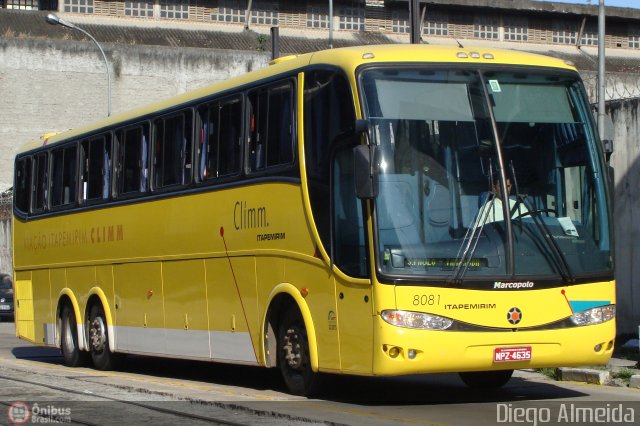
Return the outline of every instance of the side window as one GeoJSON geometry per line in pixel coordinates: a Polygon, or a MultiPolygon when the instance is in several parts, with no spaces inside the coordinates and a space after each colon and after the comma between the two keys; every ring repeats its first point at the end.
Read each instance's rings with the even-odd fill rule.
{"type": "Polygon", "coordinates": [[[249,147],[249,171],[254,172],[272,167],[293,164],[294,151],[293,92],[293,84],[290,80],[251,91],[248,96],[249,121],[248,125],[249,129],[248,141],[249,147]]]}
{"type": "Polygon", "coordinates": [[[82,164],[81,171],[81,197],[82,201],[89,202],[104,199],[108,199],[110,195],[111,181],[112,148],[111,135],[112,134],[108,133],[91,139],[83,141],[81,145],[81,158],[82,164]]]}
{"type": "Polygon", "coordinates": [[[147,124],[144,124],[120,130],[116,132],[118,155],[117,178],[117,190],[118,194],[125,195],[146,192],[148,183],[148,157],[149,129],[147,124]]]}
{"type": "Polygon", "coordinates": [[[199,160],[198,171],[199,179],[203,181],[238,174],[240,170],[240,165],[242,141],[242,99],[239,95],[207,104],[198,108],[199,123],[198,128],[199,135],[198,142],[198,156],[199,160]]]}
{"type": "Polygon", "coordinates": [[[32,188],[32,212],[43,212],[47,205],[48,191],[48,152],[42,152],[34,156],[32,188]]]}
{"type": "Polygon", "coordinates": [[[192,136],[192,112],[188,110],[174,115],[155,120],[154,125],[153,180],[154,188],[160,188],[178,185],[185,185],[191,182],[192,158],[191,152],[192,136]]]}
{"type": "Polygon", "coordinates": [[[332,183],[333,208],[334,256],[335,263],[346,273],[355,276],[366,276],[367,266],[367,261],[364,228],[364,221],[362,211],[362,202],[355,195],[354,158],[352,149],[347,148],[337,152],[333,157],[332,172],[333,176],[332,183]]]}
{"type": "Polygon", "coordinates": [[[15,206],[18,211],[25,213],[29,212],[29,205],[31,189],[31,178],[32,180],[31,165],[32,161],[31,157],[24,157],[16,161],[15,172],[15,185],[14,194],[15,206]]]}
{"type": "Polygon", "coordinates": [[[75,144],[52,150],[51,177],[51,197],[50,202],[52,207],[68,206],[74,204],[76,199],[77,167],[77,144],[75,144]]]}
{"type": "MultiPolygon", "coordinates": [[[[349,254],[364,254],[364,232],[361,219],[361,208],[355,196],[351,159],[348,151],[341,151],[338,159],[335,153],[336,147],[345,143],[354,134],[355,114],[350,86],[345,76],[341,73],[329,70],[319,70],[305,73],[304,102],[304,113],[305,163],[310,201],[314,219],[318,232],[326,251],[330,253],[331,241],[331,215],[333,214],[336,235],[345,233],[336,238],[336,263],[346,272],[358,275],[366,275],[366,265],[347,258],[349,254]],[[332,190],[331,169],[332,161],[334,177],[332,190]],[[334,212],[330,211],[329,206],[333,206],[334,212]]],[[[354,138],[353,143],[358,143],[354,138]]]]}

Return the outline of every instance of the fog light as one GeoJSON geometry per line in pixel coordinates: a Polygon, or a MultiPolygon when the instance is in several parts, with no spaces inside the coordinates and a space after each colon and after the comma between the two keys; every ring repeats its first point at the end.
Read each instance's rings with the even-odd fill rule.
{"type": "Polygon", "coordinates": [[[389,351],[389,356],[392,358],[396,358],[400,353],[400,349],[397,347],[392,347],[389,351]]]}
{"type": "Polygon", "coordinates": [[[594,351],[596,352],[600,352],[602,349],[602,344],[598,344],[594,347],[594,351]]]}
{"type": "Polygon", "coordinates": [[[415,359],[415,358],[417,354],[415,349],[409,349],[407,355],[409,359],[415,359]]]}
{"type": "Polygon", "coordinates": [[[614,344],[614,341],[609,341],[608,346],[607,344],[607,348],[606,350],[608,351],[612,349],[614,344]]]}

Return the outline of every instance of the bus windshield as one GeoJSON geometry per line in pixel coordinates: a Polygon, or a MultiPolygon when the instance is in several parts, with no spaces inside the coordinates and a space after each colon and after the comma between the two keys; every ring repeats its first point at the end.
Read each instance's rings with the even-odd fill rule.
{"type": "Polygon", "coordinates": [[[378,274],[392,278],[433,278],[445,285],[462,284],[462,279],[488,283],[492,286],[520,282],[529,287],[545,282],[555,285],[595,276],[612,277],[610,231],[605,172],[583,88],[575,73],[526,69],[493,71],[461,69],[381,67],[364,69],[360,74],[359,83],[366,117],[371,125],[371,135],[380,155],[379,194],[375,200],[375,226],[378,274]]]}

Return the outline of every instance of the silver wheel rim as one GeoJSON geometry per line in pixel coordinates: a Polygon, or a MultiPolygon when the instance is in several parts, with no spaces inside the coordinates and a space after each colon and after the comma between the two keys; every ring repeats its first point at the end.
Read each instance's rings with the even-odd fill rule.
{"type": "Polygon", "coordinates": [[[97,352],[100,352],[104,350],[106,341],[106,329],[103,318],[100,316],[95,317],[90,325],[90,341],[92,349],[97,352]]]}
{"type": "Polygon", "coordinates": [[[283,340],[283,347],[284,357],[288,366],[292,369],[297,370],[301,369],[302,365],[302,353],[301,349],[299,333],[294,326],[287,329],[287,330],[283,340]]]}

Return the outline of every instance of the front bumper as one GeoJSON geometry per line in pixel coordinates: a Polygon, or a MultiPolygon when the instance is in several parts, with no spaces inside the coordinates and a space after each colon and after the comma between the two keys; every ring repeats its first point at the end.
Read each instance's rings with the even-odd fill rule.
{"type": "Polygon", "coordinates": [[[373,375],[388,375],[516,369],[569,366],[603,365],[608,362],[613,352],[615,335],[615,320],[595,325],[550,330],[522,331],[436,331],[411,329],[392,326],[376,315],[375,326],[373,375]],[[531,347],[531,359],[524,361],[494,362],[494,350],[498,348],[523,347],[531,347]]]}

